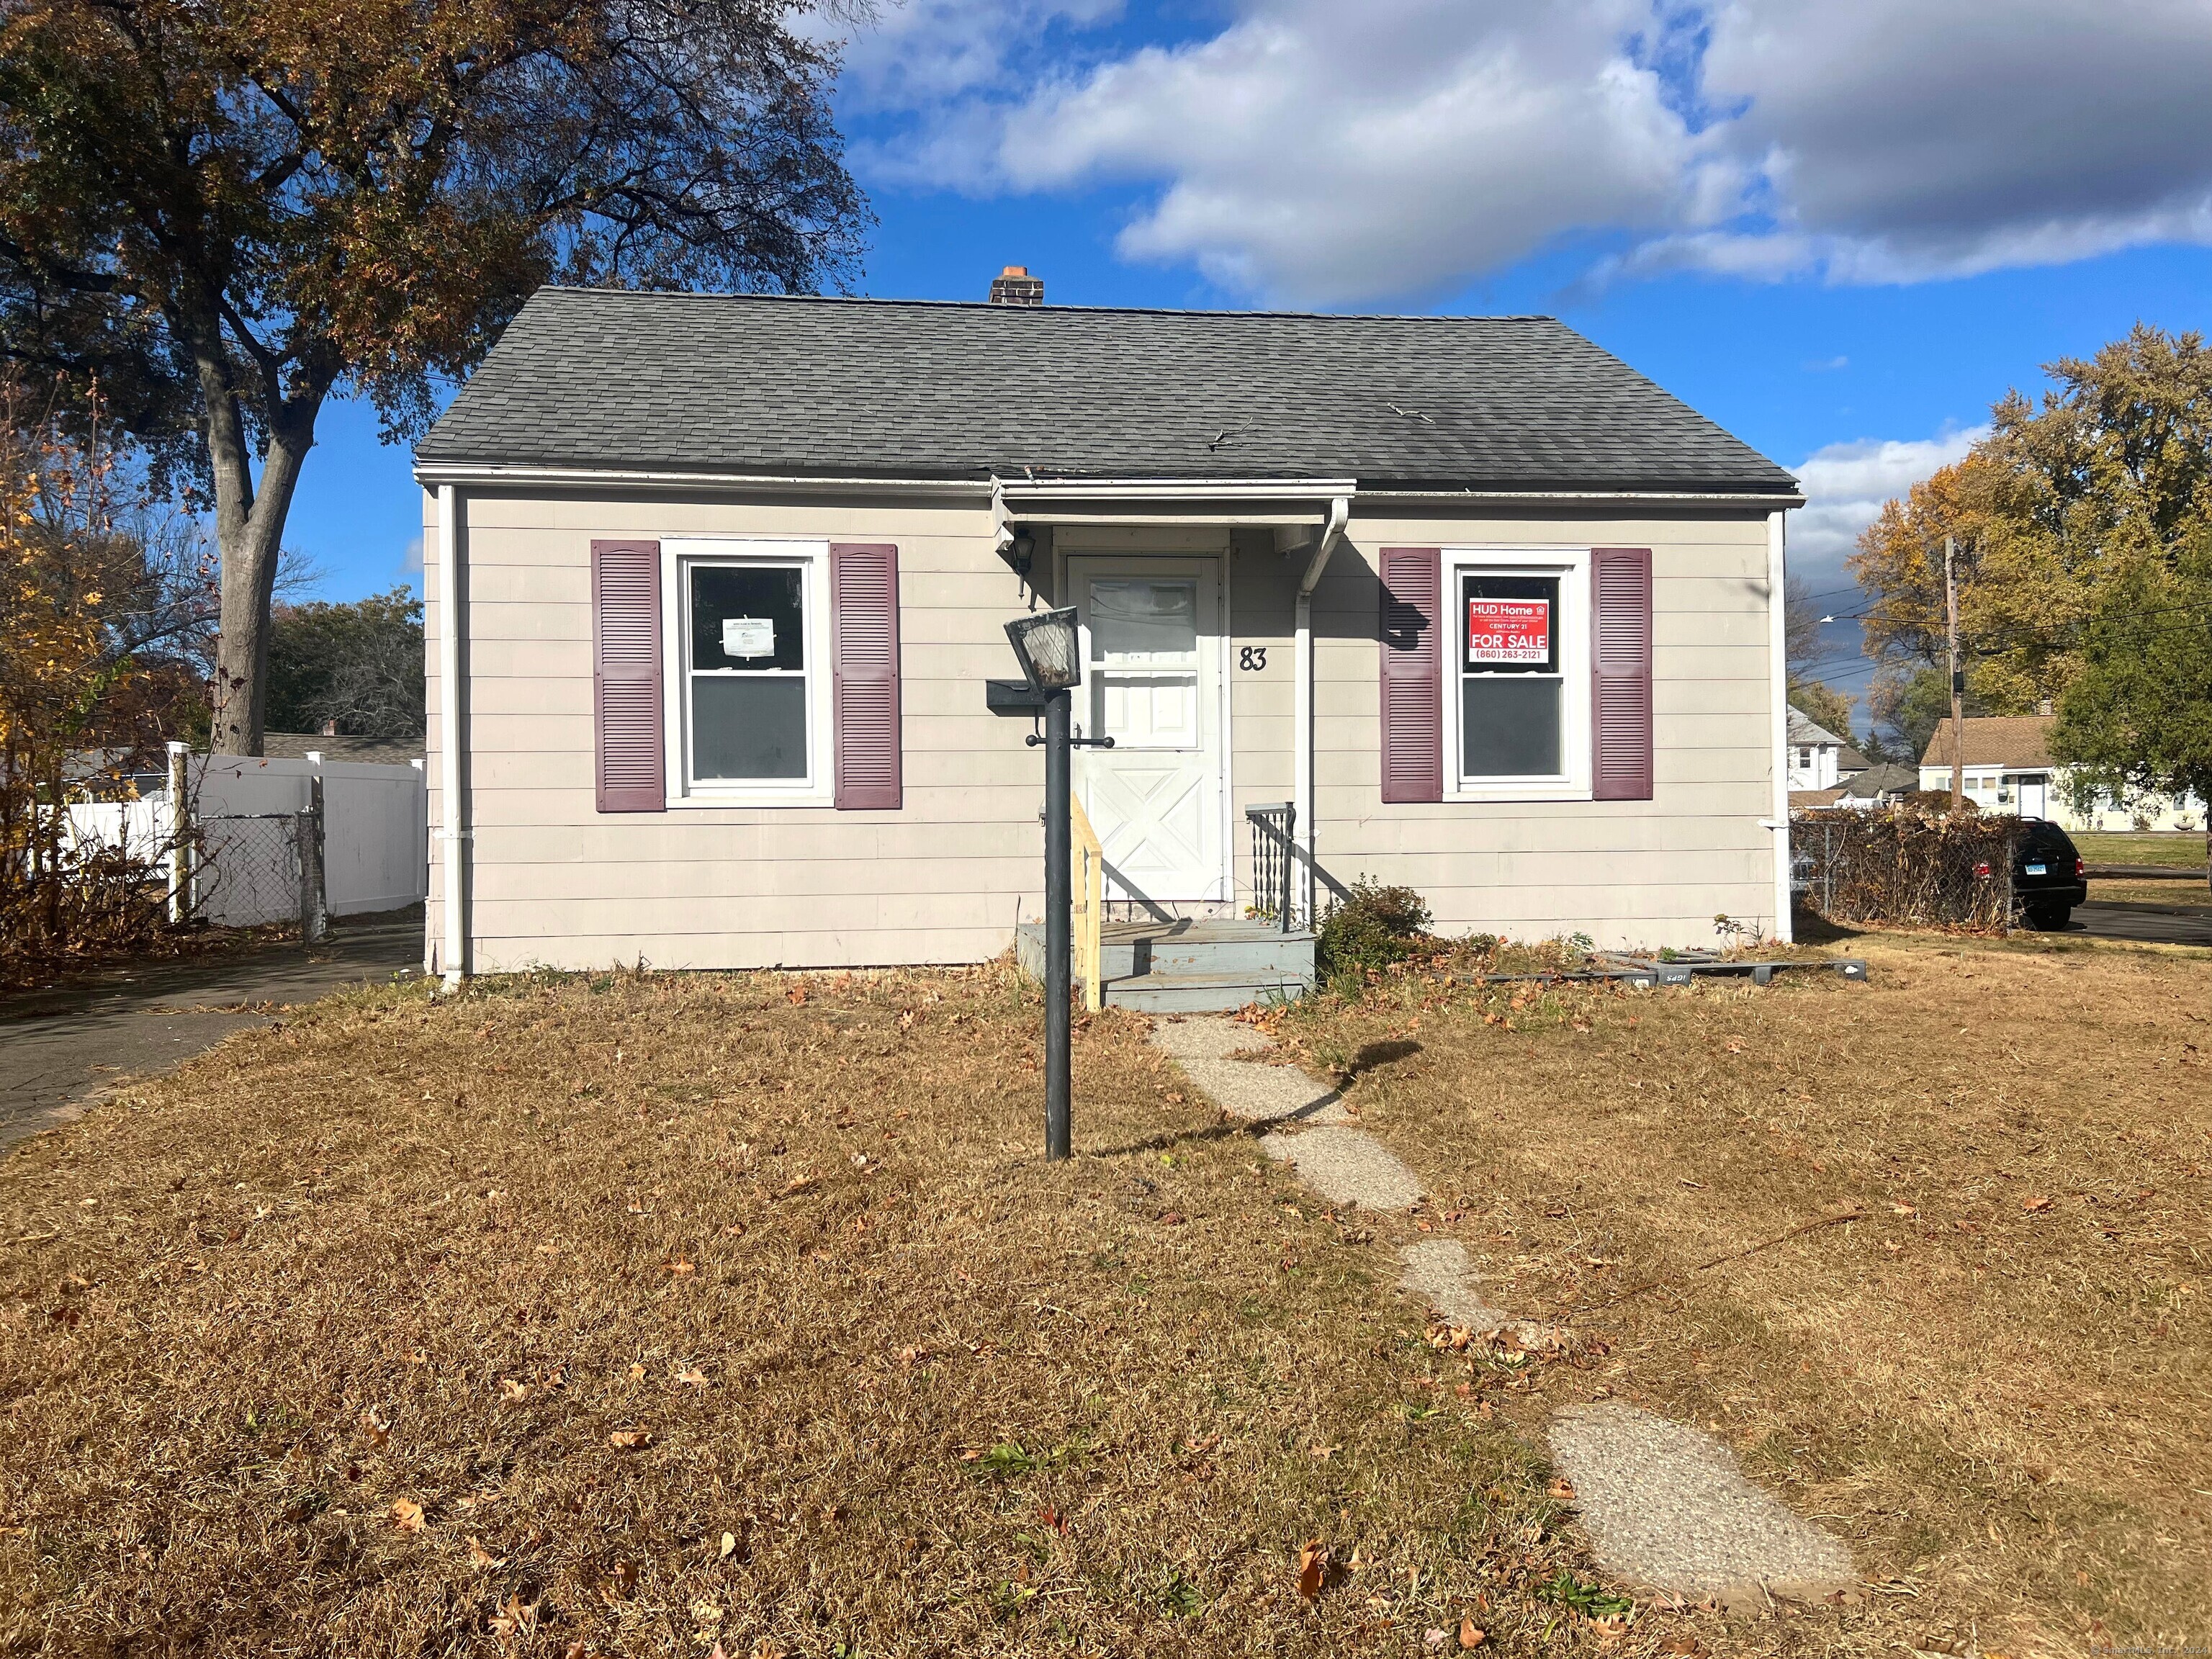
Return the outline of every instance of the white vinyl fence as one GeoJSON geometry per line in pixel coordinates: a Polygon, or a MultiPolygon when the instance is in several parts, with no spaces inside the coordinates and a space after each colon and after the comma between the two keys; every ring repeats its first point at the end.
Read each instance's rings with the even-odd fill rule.
{"type": "MultiPolygon", "coordinates": [[[[298,759],[185,756],[188,854],[178,872],[186,884],[183,908],[219,926],[246,926],[319,914],[342,915],[400,908],[422,901],[427,894],[427,792],[422,767],[298,759]],[[319,827],[311,812],[317,779],[323,796],[319,827]]],[[[166,792],[132,802],[83,804],[69,807],[71,838],[149,852],[174,844],[173,805],[166,792]]]]}

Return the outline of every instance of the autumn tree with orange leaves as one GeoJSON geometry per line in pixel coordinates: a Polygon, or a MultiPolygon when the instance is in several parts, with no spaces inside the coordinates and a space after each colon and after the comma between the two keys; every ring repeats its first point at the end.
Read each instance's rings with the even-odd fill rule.
{"type": "Polygon", "coordinates": [[[2148,570],[2171,571],[2212,520],[2212,355],[2198,333],[2171,334],[2142,324],[2089,359],[2063,359],[2048,367],[2054,385],[2037,401],[2014,390],[1993,407],[1990,433],[1966,456],[1890,502],[1863,537],[1850,568],[1873,600],[1863,621],[1868,648],[1886,665],[1874,702],[1893,706],[1911,675],[1943,660],[1943,540],[1954,541],[1970,696],[1989,713],[2021,714],[2062,696],[2083,671],[2085,647],[2148,570]]]}
{"type": "Polygon", "coordinates": [[[467,374],[532,289],[544,282],[811,291],[851,270],[867,210],[844,166],[826,100],[836,59],[799,0],[0,0],[0,355],[100,388],[116,419],[145,447],[157,475],[179,481],[212,507],[222,568],[213,748],[258,754],[262,738],[270,600],[285,520],[325,404],[333,397],[368,397],[392,441],[421,432],[441,384],[467,374]]]}

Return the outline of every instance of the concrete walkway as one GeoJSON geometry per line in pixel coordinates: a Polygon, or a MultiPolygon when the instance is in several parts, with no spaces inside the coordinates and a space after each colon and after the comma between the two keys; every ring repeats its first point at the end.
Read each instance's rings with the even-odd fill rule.
{"type": "MultiPolygon", "coordinates": [[[[1617,1401],[1563,1409],[1550,1425],[1551,1455],[1575,1492],[1575,1506],[1606,1572],[1640,1591],[1734,1602],[1779,1595],[1811,1600],[1857,1583],[1847,1547],[1743,1477],[1729,1448],[1698,1431],[1617,1401]]],[[[1225,1018],[1188,1018],[1157,1024],[1152,1040],[1231,1115],[1271,1127],[1260,1141],[1268,1157],[1291,1164],[1303,1180],[1334,1204],[1383,1212],[1405,1210],[1424,1195],[1418,1175],[1373,1136],[1362,1130],[1337,1097],[1291,1067],[1231,1056],[1273,1047],[1270,1038],[1225,1018]]],[[[1401,1288],[1449,1323],[1482,1335],[1505,1333],[1525,1352],[1554,1352],[1573,1342],[1571,1331],[1520,1318],[1491,1303],[1477,1284],[1465,1246],[1455,1241],[1425,1237],[1401,1248],[1401,1288]]]]}
{"type": "Polygon", "coordinates": [[[246,1026],[270,1024],[282,1006],[314,1000],[334,991],[418,972],[422,951],[422,914],[417,909],[338,921],[331,939],[321,945],[277,945],[213,959],[118,969],[77,984],[0,999],[0,1148],[78,1115],[91,1101],[129,1079],[165,1072],[246,1026]]]}

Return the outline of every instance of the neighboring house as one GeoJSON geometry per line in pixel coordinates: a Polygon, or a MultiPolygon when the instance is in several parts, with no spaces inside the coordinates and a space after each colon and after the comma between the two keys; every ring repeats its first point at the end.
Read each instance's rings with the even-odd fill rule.
{"type": "Polygon", "coordinates": [[[1867,769],[1865,757],[1792,705],[1787,710],[1788,775],[1790,788],[1796,793],[1836,790],[1846,778],[1867,769]]]}
{"type": "Polygon", "coordinates": [[[264,734],[263,755],[274,758],[299,759],[317,752],[326,760],[359,763],[404,765],[422,761],[425,755],[425,740],[420,737],[383,738],[346,736],[330,733],[295,733],[270,732],[264,734]]]}
{"type": "Polygon", "coordinates": [[[1887,763],[1869,767],[1850,775],[1840,789],[1838,805],[1863,809],[1888,805],[1920,789],[1920,775],[1913,767],[1887,763]]]}
{"type": "MultiPolygon", "coordinates": [[[[2054,717],[2041,715],[1966,718],[1962,750],[1964,793],[1982,810],[2052,820],[2069,830],[2195,830],[2206,823],[2205,805],[2192,796],[2158,796],[2123,805],[2100,791],[2083,808],[2075,806],[2066,769],[2052,762],[2047,744],[2054,717]]],[[[1947,720],[1937,728],[1920,763],[1919,787],[1924,790],[1948,792],[1952,781],[1954,723],[1947,720]]]]}
{"type": "Polygon", "coordinates": [[[1078,751],[1077,789],[1105,845],[1113,896],[1183,917],[1231,915],[1258,902],[1249,806],[1294,802],[1299,844],[1329,873],[1416,887],[1443,929],[1681,945],[1711,942],[1715,914],[1786,931],[1782,514],[1802,501],[1791,476],[1554,319],[1226,313],[546,289],[532,298],[416,454],[424,497],[435,865],[428,959],[447,973],[637,961],[664,967],[926,963],[994,957],[1041,905],[1042,756],[986,703],[986,682],[1018,674],[1002,624],[1041,603],[1079,611],[1086,667],[1075,721],[1116,746],[1078,751]]]}

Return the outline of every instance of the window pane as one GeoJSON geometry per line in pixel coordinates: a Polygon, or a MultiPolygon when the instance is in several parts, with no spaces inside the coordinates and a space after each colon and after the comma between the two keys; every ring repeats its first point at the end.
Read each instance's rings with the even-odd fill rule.
{"type": "Polygon", "coordinates": [[[800,569],[788,567],[702,565],[690,566],[692,622],[691,667],[695,669],[799,669],[805,666],[800,569]]]}
{"type": "Polygon", "coordinates": [[[1556,674],[1559,671],[1559,577],[1468,576],[1463,577],[1462,664],[1463,672],[1556,674]]]}
{"type": "Polygon", "coordinates": [[[1184,666],[1195,663],[1197,650],[1194,583],[1131,580],[1093,581],[1090,587],[1093,660],[1107,665],[1184,666]]]}
{"type": "Polygon", "coordinates": [[[700,676],[692,678],[692,778],[699,782],[804,779],[807,775],[806,681],[804,678],[700,676]]]}
{"type": "Polygon", "coordinates": [[[1560,738],[1561,681],[1555,679],[1480,676],[1462,679],[1463,775],[1469,778],[1559,775],[1564,771],[1560,738]]]}

